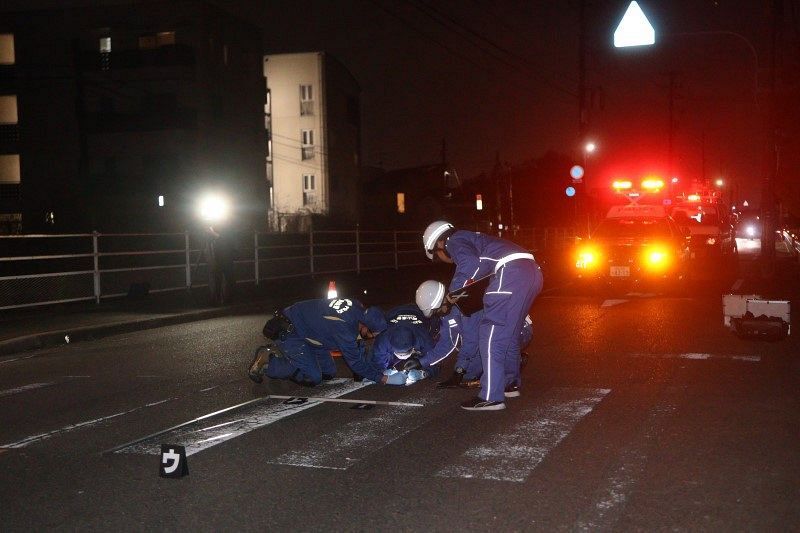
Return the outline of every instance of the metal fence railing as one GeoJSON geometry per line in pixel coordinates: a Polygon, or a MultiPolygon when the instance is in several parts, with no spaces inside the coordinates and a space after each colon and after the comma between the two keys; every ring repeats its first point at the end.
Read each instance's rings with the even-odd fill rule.
{"type": "MultiPolygon", "coordinates": [[[[173,291],[206,286],[209,273],[207,239],[203,234],[183,233],[158,233],[30,235],[0,235],[0,310],[91,300],[99,303],[101,299],[126,296],[134,284],[146,284],[150,293],[173,291]]],[[[421,233],[416,231],[383,231],[354,229],[343,231],[314,231],[307,233],[281,233],[243,232],[232,235],[234,254],[234,278],[237,283],[258,285],[261,281],[383,269],[398,269],[427,263],[421,244],[421,233]]],[[[574,234],[563,228],[519,230],[512,235],[503,235],[531,250],[557,249],[574,241],[574,234]]]]}

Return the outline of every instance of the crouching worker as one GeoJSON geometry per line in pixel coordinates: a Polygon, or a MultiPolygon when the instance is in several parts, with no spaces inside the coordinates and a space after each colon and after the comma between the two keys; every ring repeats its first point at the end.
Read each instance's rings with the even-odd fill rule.
{"type": "MultiPolygon", "coordinates": [[[[439,389],[459,388],[477,389],[481,387],[480,380],[483,373],[482,361],[479,350],[478,327],[483,317],[484,310],[478,311],[469,316],[462,314],[459,308],[447,299],[445,285],[435,280],[427,280],[418,287],[416,294],[416,303],[426,317],[441,318],[441,333],[434,347],[420,358],[420,364],[426,367],[437,365],[453,353],[458,353],[453,373],[449,378],[436,384],[439,389]]],[[[520,369],[527,363],[528,355],[521,352],[530,344],[533,335],[531,318],[527,315],[517,337],[519,350],[515,352],[517,357],[508,357],[505,370],[507,385],[516,384],[520,369]]]]}
{"type": "Polygon", "coordinates": [[[373,364],[383,369],[391,384],[408,385],[430,376],[430,369],[423,369],[414,364],[412,368],[405,369],[407,364],[426,353],[433,347],[434,343],[430,332],[430,322],[416,305],[411,304],[395,308],[385,315],[389,326],[373,343],[371,360],[373,364]]]}
{"type": "Polygon", "coordinates": [[[387,324],[382,311],[376,307],[365,308],[361,302],[351,299],[314,299],[299,302],[276,312],[263,329],[269,340],[268,344],[258,349],[248,372],[249,378],[258,383],[262,383],[264,375],[276,379],[287,379],[304,386],[314,386],[325,380],[333,379],[336,374],[336,366],[330,352],[334,350],[340,351],[344,360],[353,372],[378,383],[385,383],[389,377],[383,375],[383,369],[371,364],[365,357],[364,340],[371,339],[386,328],[387,324]]]}

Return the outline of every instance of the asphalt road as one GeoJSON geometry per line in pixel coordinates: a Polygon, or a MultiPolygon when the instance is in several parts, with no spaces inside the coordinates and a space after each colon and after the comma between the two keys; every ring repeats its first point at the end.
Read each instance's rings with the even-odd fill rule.
{"type": "Polygon", "coordinates": [[[251,384],[244,371],[261,336],[262,314],[222,318],[138,332],[37,352],[31,358],[0,361],[0,527],[3,531],[52,529],[111,530],[259,530],[280,531],[471,530],[580,531],[584,530],[723,531],[796,530],[800,525],[799,368],[797,335],[775,343],[739,340],[722,326],[721,296],[737,280],[728,278],[695,283],[683,296],[643,292],[608,297],[586,293],[552,282],[533,307],[535,334],[521,398],[508,400],[505,412],[471,413],[457,407],[471,391],[436,391],[432,379],[404,388],[354,384],[343,366],[335,383],[309,390],[285,383],[251,384]],[[158,447],[161,443],[187,445],[189,477],[160,479],[158,447]],[[247,401],[245,405],[149,439],[149,435],[247,401]],[[326,398],[287,405],[270,395],[326,398]],[[354,410],[353,398],[395,403],[354,410]]]}

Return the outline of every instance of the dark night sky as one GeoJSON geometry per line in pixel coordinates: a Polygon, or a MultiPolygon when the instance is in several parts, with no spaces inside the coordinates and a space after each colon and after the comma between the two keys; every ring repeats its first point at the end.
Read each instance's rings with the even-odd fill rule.
{"type": "MultiPolygon", "coordinates": [[[[339,58],[352,72],[362,87],[364,163],[390,168],[440,161],[442,138],[447,140],[448,161],[466,178],[491,168],[497,151],[503,160],[516,164],[554,150],[578,156],[577,80],[578,76],[578,0],[516,1],[459,0],[367,0],[307,1],[216,0],[216,4],[263,26],[266,52],[325,50],[339,58]]],[[[587,84],[595,96],[588,130],[601,149],[589,162],[589,175],[608,177],[615,173],[667,172],[669,71],[676,73],[674,169],[683,177],[722,176],[740,181],[744,197],[756,199],[762,167],[758,99],[763,109],[768,75],[769,55],[767,1],[679,0],[640,3],[657,28],[658,47],[621,53],[611,47],[613,30],[629,2],[613,0],[587,0],[588,43],[587,84]],[[755,57],[746,40],[730,35],[697,33],[736,31],[755,47],[755,57]],[[756,94],[756,77],[762,89],[756,94]]],[[[44,0],[5,0],[11,10],[39,6],[97,4],[93,2],[59,2],[44,0]]]]}

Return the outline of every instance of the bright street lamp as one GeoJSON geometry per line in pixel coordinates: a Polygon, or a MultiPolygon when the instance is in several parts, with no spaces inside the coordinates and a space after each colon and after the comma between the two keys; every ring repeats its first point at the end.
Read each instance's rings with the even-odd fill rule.
{"type": "Polygon", "coordinates": [[[596,145],[595,143],[590,141],[585,146],[585,151],[588,153],[593,153],[596,149],[596,145]]]}
{"type": "Polygon", "coordinates": [[[718,187],[722,187],[724,184],[724,180],[720,178],[721,179],[716,179],[715,184],[718,187]]]}

